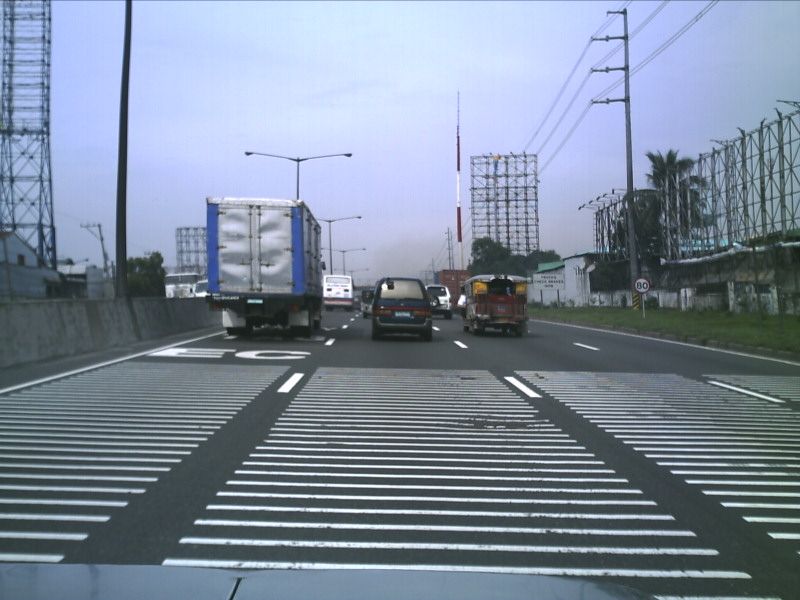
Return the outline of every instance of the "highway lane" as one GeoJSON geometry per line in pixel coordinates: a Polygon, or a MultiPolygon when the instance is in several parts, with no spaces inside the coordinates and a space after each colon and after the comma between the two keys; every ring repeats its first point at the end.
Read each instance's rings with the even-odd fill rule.
{"type": "Polygon", "coordinates": [[[343,566],[371,565],[563,574],[626,583],[664,597],[795,597],[800,569],[800,431],[795,394],[800,373],[797,365],[599,332],[531,322],[529,337],[473,336],[462,331],[460,319],[437,319],[433,343],[403,338],[370,341],[368,323],[356,313],[325,313],[325,330],[310,340],[261,335],[249,339],[221,334],[0,396],[0,553],[6,558],[94,563],[343,566]],[[708,374],[769,396],[781,404],[708,384],[708,374]]]}

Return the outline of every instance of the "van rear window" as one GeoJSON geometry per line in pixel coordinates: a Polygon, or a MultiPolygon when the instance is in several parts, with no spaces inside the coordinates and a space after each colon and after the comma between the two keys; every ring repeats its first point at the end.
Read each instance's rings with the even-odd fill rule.
{"type": "Polygon", "coordinates": [[[403,280],[392,280],[391,282],[386,281],[381,284],[380,295],[382,299],[416,299],[420,300],[424,299],[424,294],[423,289],[417,281],[403,280]],[[392,290],[388,285],[393,283],[392,290]]]}

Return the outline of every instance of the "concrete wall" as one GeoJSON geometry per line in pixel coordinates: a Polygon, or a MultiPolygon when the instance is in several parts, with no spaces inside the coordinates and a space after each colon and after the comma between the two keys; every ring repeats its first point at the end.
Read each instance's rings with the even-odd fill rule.
{"type": "Polygon", "coordinates": [[[58,300],[0,303],[0,368],[30,362],[102,350],[130,343],[213,326],[221,326],[220,313],[210,311],[204,298],[177,299],[155,298],[135,298],[128,300],[58,300]]]}

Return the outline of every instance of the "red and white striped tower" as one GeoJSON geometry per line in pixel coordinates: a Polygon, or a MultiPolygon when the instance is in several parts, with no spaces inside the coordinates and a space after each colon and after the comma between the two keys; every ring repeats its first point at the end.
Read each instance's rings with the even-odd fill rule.
{"type": "Polygon", "coordinates": [[[456,147],[457,159],[456,164],[457,168],[456,173],[456,206],[457,228],[457,240],[459,248],[460,260],[460,269],[464,271],[464,257],[462,233],[461,210],[461,186],[460,163],[460,92],[457,93],[457,118],[456,141],[456,147]]]}

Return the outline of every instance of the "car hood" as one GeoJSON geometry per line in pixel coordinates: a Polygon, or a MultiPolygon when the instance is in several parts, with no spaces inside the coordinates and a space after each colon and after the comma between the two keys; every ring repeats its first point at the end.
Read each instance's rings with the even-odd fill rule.
{"type": "Polygon", "coordinates": [[[124,565],[22,564],[2,564],[0,568],[0,597],[18,600],[138,600],[173,600],[177,598],[190,598],[194,600],[341,600],[363,599],[402,600],[566,600],[585,598],[593,600],[653,600],[651,596],[633,589],[606,583],[573,578],[517,574],[414,570],[391,570],[364,568],[250,570],[124,565]]]}

